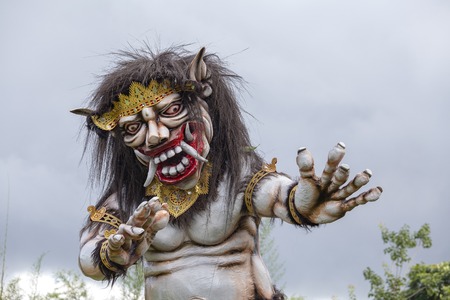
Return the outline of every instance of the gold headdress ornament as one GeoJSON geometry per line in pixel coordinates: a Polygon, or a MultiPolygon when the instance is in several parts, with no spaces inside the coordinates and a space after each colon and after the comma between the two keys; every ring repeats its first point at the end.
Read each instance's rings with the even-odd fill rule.
{"type": "Polygon", "coordinates": [[[119,94],[119,101],[113,101],[113,109],[99,116],[94,114],[91,118],[93,122],[97,127],[106,131],[110,131],[116,127],[118,122],[121,117],[134,115],[140,112],[144,108],[153,106],[157,104],[165,97],[171,94],[179,92],[183,90],[194,90],[195,86],[191,83],[186,85],[185,87],[179,86],[172,86],[169,80],[166,79],[160,83],[153,79],[146,88],[142,83],[132,82],[129,88],[129,95],[119,94]]]}

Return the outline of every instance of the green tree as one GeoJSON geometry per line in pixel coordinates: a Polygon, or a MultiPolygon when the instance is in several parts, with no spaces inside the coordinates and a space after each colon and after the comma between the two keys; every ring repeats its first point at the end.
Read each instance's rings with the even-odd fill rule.
{"type": "Polygon", "coordinates": [[[42,261],[45,255],[45,253],[40,255],[38,259],[33,265],[31,274],[30,279],[30,286],[31,292],[29,295],[29,299],[32,300],[40,300],[45,299],[39,293],[38,289],[39,283],[39,279],[41,275],[41,271],[42,261]]]}
{"type": "Polygon", "coordinates": [[[0,297],[1,300],[22,300],[23,298],[23,292],[19,285],[20,283],[20,278],[16,277],[8,282],[8,284],[0,297]]]}
{"type": "Polygon", "coordinates": [[[8,178],[8,184],[7,197],[6,218],[5,222],[4,239],[2,247],[4,249],[0,249],[1,266],[0,279],[0,300],[4,298],[4,286],[5,280],[6,262],[7,240],[8,234],[9,214],[10,192],[9,175],[8,178]]]}
{"type": "Polygon", "coordinates": [[[413,266],[408,274],[409,280],[407,295],[408,294],[410,299],[417,300],[440,299],[450,299],[450,262],[441,262],[443,263],[429,265],[419,264],[413,266]]]}
{"type": "Polygon", "coordinates": [[[121,291],[121,299],[126,300],[140,300],[144,298],[144,283],[145,283],[143,267],[141,260],[128,269],[126,276],[121,279],[120,287],[121,291]]]}
{"type": "Polygon", "coordinates": [[[297,296],[295,295],[288,298],[290,300],[305,300],[305,298],[301,296],[297,296]]]}
{"type": "Polygon", "coordinates": [[[430,228],[428,224],[424,224],[417,232],[410,232],[409,226],[405,225],[397,232],[389,230],[383,226],[380,226],[383,242],[388,245],[383,252],[389,256],[393,266],[383,265],[384,271],[384,277],[377,274],[370,268],[366,268],[363,273],[365,279],[369,281],[371,287],[368,296],[375,299],[380,300],[429,299],[450,299],[450,269],[449,262],[434,265],[416,264],[411,268],[406,276],[404,276],[404,269],[411,260],[408,251],[419,246],[425,248],[429,248],[433,245],[430,236],[430,228]]]}
{"type": "Polygon", "coordinates": [[[348,286],[349,298],[347,299],[352,300],[356,300],[355,287],[354,285],[350,285],[348,286]]]}
{"type": "Polygon", "coordinates": [[[56,285],[55,290],[52,292],[46,295],[45,299],[74,300],[89,299],[86,284],[81,278],[80,275],[72,271],[59,271],[54,274],[56,285]]]}
{"type": "Polygon", "coordinates": [[[282,278],[284,276],[285,270],[284,263],[280,262],[279,253],[272,235],[273,226],[273,222],[267,219],[263,219],[260,224],[259,229],[259,247],[260,253],[268,269],[273,282],[279,285],[282,278]]]}

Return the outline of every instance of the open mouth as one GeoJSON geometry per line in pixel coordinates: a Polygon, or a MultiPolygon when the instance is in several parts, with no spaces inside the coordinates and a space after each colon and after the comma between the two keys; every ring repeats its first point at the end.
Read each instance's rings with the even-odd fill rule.
{"type": "Polygon", "coordinates": [[[140,148],[134,151],[140,162],[148,166],[148,172],[144,187],[148,186],[156,175],[161,182],[167,184],[173,184],[183,180],[195,173],[199,166],[199,162],[207,162],[207,160],[201,156],[204,146],[202,138],[202,131],[203,124],[195,122],[190,122],[182,125],[175,138],[152,150],[147,150],[140,148]]]}

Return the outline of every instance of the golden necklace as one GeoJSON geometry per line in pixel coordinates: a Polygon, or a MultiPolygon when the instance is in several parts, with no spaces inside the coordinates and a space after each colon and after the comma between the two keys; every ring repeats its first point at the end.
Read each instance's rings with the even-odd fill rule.
{"type": "Polygon", "coordinates": [[[161,203],[167,203],[168,207],[169,213],[176,218],[188,210],[195,202],[198,199],[199,195],[208,194],[209,188],[209,179],[211,175],[211,164],[207,163],[202,171],[200,178],[196,185],[192,188],[187,190],[180,189],[172,185],[164,185],[155,177],[151,184],[146,189],[146,195],[149,196],[153,195],[158,196],[161,203]]]}

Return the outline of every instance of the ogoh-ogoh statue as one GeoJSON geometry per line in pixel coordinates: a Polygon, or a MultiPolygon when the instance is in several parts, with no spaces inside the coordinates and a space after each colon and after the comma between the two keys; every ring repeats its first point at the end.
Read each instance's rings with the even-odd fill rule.
{"type": "Polygon", "coordinates": [[[104,192],[95,206],[88,207],[90,216],[81,233],[79,264],[84,274],[94,279],[114,281],[132,265],[142,261],[144,266],[146,299],[283,299],[283,295],[273,285],[258,249],[258,228],[261,218],[277,218],[300,227],[308,227],[335,221],[357,206],[378,199],[383,189],[377,187],[353,196],[371,177],[370,169],[363,171],[346,184],[349,174],[349,166],[340,163],[345,153],[344,143],[338,143],[330,152],[323,172],[316,177],[312,155],[306,148],[299,148],[296,159],[300,174],[298,182],[276,170],[276,158],[267,164],[252,148],[235,94],[235,85],[241,78],[227,69],[216,55],[205,55],[204,47],[194,56],[179,48],[174,48],[156,54],[147,49],[124,52],[114,68],[104,76],[93,97],[89,108],[77,109],[73,113],[85,115],[88,132],[87,147],[93,149],[93,176],[105,184],[104,192]]]}

